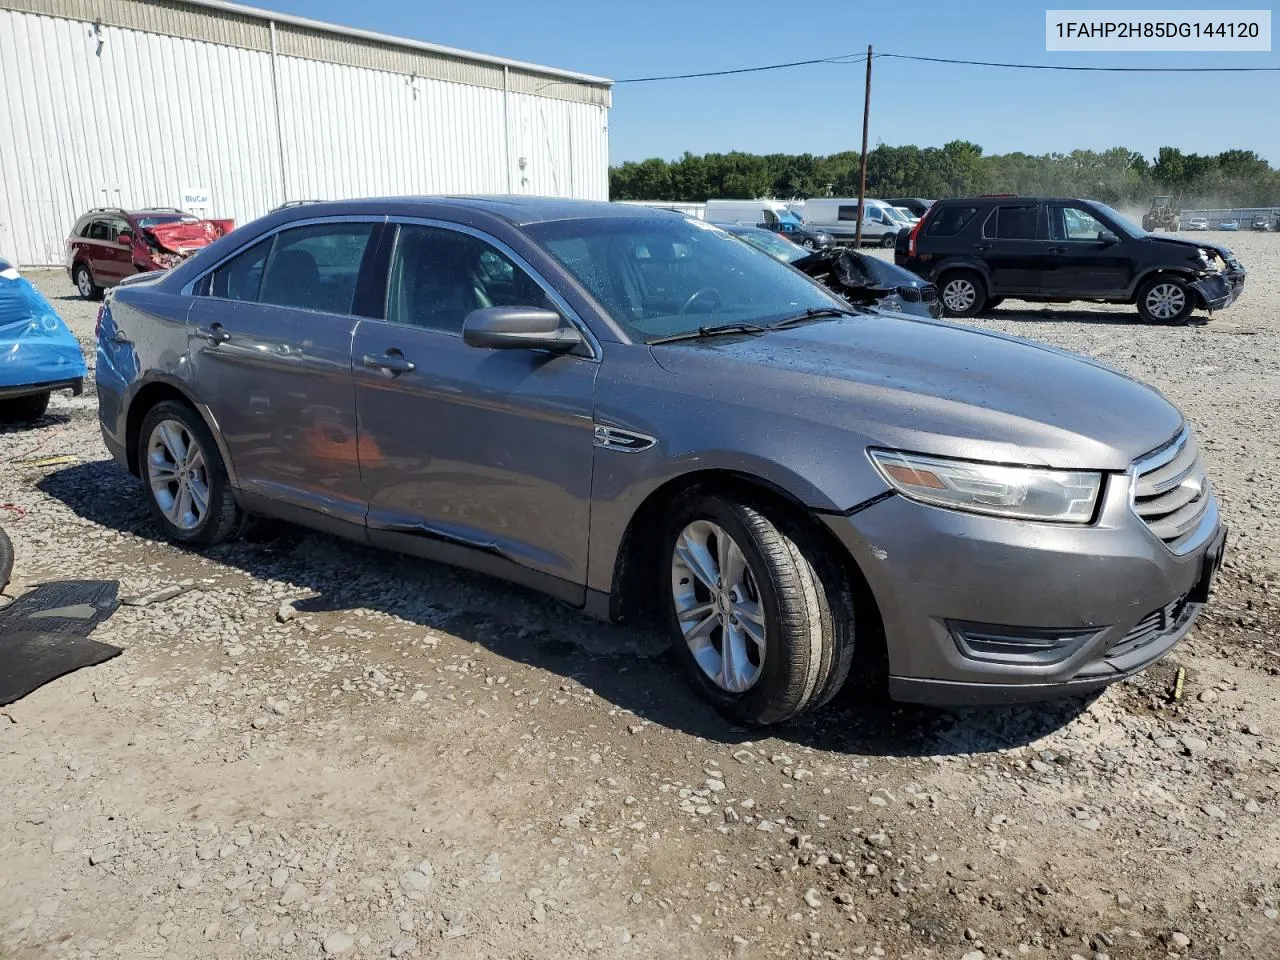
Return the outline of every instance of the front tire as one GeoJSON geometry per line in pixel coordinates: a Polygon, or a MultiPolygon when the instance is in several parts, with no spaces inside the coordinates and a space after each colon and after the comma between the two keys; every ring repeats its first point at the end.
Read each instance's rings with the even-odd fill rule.
{"type": "Polygon", "coordinates": [[[854,606],[847,576],[808,531],[769,516],[754,504],[695,489],[673,504],[666,527],[661,572],[673,643],[693,682],[708,700],[734,719],[752,725],[778,724],[827,703],[846,681],[854,654],[854,606]]]}
{"type": "Polygon", "coordinates": [[[886,234],[881,239],[880,246],[883,248],[894,248],[896,244],[896,234],[886,234]]]}
{"type": "Polygon", "coordinates": [[[25,425],[34,423],[43,417],[47,410],[50,399],[50,391],[45,391],[41,393],[4,400],[0,400],[0,423],[25,425]]]}
{"type": "Polygon", "coordinates": [[[973,317],[983,310],[988,300],[988,293],[982,277],[974,271],[966,270],[958,270],[945,274],[941,279],[939,293],[946,316],[960,318],[973,317]]]}
{"type": "Polygon", "coordinates": [[[1195,294],[1182,279],[1174,276],[1162,276],[1151,279],[1140,288],[1136,300],[1137,311],[1142,320],[1148,324],[1181,325],[1189,321],[1195,307],[1195,294]]]}
{"type": "Polygon", "coordinates": [[[141,426],[138,448],[138,472],[146,487],[148,503],[153,516],[169,539],[183,544],[206,545],[221,543],[239,534],[244,526],[244,515],[236,502],[215,440],[199,414],[189,406],[175,401],[161,401],[147,413],[141,426]]]}
{"type": "Polygon", "coordinates": [[[76,266],[74,272],[74,280],[77,290],[82,298],[88,300],[100,300],[103,295],[103,288],[95,283],[90,270],[87,264],[81,263],[76,266]]]}

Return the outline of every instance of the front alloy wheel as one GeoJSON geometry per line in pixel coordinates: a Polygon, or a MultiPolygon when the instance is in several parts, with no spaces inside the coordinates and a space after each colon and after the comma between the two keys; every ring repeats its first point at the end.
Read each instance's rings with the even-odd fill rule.
{"type": "Polygon", "coordinates": [[[741,548],[721,527],[707,520],[697,520],[685,527],[676,542],[671,564],[672,595],[678,621],[693,659],[711,681],[722,690],[736,694],[751,688],[759,679],[767,651],[767,630],[760,595],[741,548]]]}
{"type": "Polygon", "coordinates": [[[842,566],[809,523],[784,509],[694,487],[675,501],[666,520],[661,574],[673,644],[693,682],[708,700],[738,721],[759,725],[777,723],[823,705],[840,690],[848,676],[854,653],[854,611],[850,582],[842,566]]]}
{"type": "Polygon", "coordinates": [[[947,316],[964,318],[974,316],[983,309],[986,301],[986,291],[977,275],[970,272],[963,272],[953,274],[944,278],[940,295],[947,316]]]}

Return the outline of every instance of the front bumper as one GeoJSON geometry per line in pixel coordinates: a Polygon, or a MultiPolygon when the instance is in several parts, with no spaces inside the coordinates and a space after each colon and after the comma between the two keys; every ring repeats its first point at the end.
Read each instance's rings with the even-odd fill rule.
{"type": "Polygon", "coordinates": [[[1179,556],[1170,551],[1131,510],[1127,476],[1109,476],[1098,520],[1087,526],[1027,522],[929,507],[894,495],[849,516],[826,516],[824,520],[857,561],[877,602],[885,631],[892,697],[899,700],[943,704],[1003,703],[1057,698],[1092,692],[1141,670],[1167,654],[1190,629],[1208,596],[1209,579],[1220,562],[1225,533],[1214,502],[1205,514],[1203,540],[1179,556]]]}
{"type": "Polygon", "coordinates": [[[1210,311],[1224,309],[1236,301],[1242,292],[1248,273],[1237,261],[1228,261],[1227,269],[1219,273],[1194,281],[1189,285],[1201,296],[1205,308],[1210,311]]]}

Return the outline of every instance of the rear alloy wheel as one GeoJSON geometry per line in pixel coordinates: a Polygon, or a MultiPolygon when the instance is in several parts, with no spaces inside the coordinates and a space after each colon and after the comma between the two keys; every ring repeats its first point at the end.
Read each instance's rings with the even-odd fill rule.
{"type": "Polygon", "coordinates": [[[1140,316],[1145,322],[1154,324],[1175,325],[1185,324],[1191,317],[1195,306],[1194,294],[1181,278],[1171,277],[1157,277],[1145,284],[1139,292],[1136,305],[1140,316]]]}
{"type": "Polygon", "coordinates": [[[966,318],[974,316],[983,309],[987,301],[987,291],[981,277],[972,271],[958,271],[943,276],[941,284],[940,295],[946,315],[951,317],[966,318]]]}
{"type": "Polygon", "coordinates": [[[74,279],[77,290],[82,298],[88,300],[94,300],[101,299],[103,292],[103,288],[95,284],[89,268],[86,264],[81,263],[76,266],[74,272],[74,279]]]}
{"type": "Polygon", "coordinates": [[[139,448],[139,473],[147,488],[152,513],[170,539],[183,543],[216,544],[232,538],[243,528],[244,517],[236,503],[213,436],[197,413],[190,407],[174,401],[163,401],[148,412],[142,424],[139,448]]]}
{"type": "Polygon", "coordinates": [[[847,577],[803,531],[780,528],[755,507],[718,495],[693,491],[676,503],[668,523],[662,575],[670,591],[667,602],[674,643],[695,684],[712,703],[736,719],[754,725],[777,723],[824,704],[844,685],[852,662],[854,639],[853,601],[847,577]]]}

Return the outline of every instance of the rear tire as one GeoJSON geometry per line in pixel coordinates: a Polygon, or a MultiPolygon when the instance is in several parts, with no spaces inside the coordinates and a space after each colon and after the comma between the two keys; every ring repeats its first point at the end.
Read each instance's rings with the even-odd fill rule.
{"type": "Polygon", "coordinates": [[[214,545],[236,537],[243,531],[246,518],[236,501],[214,437],[197,412],[186,404],[166,399],[147,412],[140,429],[137,456],[138,474],[144,483],[150,511],[168,538],[181,544],[214,545]]]}
{"type": "Polygon", "coordinates": [[[960,318],[973,317],[984,309],[988,299],[988,292],[984,281],[977,272],[970,270],[956,270],[944,274],[938,284],[945,316],[960,318]]]}
{"type": "Polygon", "coordinates": [[[881,239],[880,246],[883,248],[891,249],[895,247],[896,243],[896,234],[886,234],[881,239]]]}
{"type": "Polygon", "coordinates": [[[665,529],[660,571],[672,641],[695,686],[721,711],[748,725],[765,725],[785,721],[825,704],[840,690],[848,676],[854,653],[854,605],[848,577],[815,536],[784,519],[771,519],[760,506],[696,488],[673,504],[665,529]]]}
{"type": "Polygon", "coordinates": [[[1148,324],[1171,325],[1183,325],[1189,321],[1195,309],[1195,294],[1183,280],[1175,276],[1158,276],[1144,283],[1137,293],[1136,305],[1140,318],[1148,324]]]}
{"type": "Polygon", "coordinates": [[[14,553],[11,541],[3,529],[0,529],[0,592],[8,586],[10,579],[14,562],[14,553]]]}
{"type": "Polygon", "coordinates": [[[77,289],[83,299],[90,300],[100,300],[103,295],[103,288],[95,283],[90,270],[87,264],[79,263],[73,271],[73,279],[77,289]]]}
{"type": "Polygon", "coordinates": [[[13,424],[31,424],[39,420],[45,415],[50,399],[50,392],[46,391],[41,393],[15,398],[0,400],[0,423],[13,424]]]}

